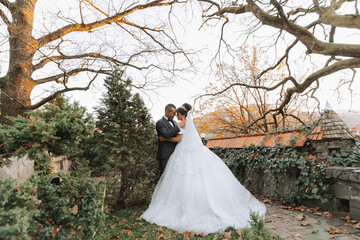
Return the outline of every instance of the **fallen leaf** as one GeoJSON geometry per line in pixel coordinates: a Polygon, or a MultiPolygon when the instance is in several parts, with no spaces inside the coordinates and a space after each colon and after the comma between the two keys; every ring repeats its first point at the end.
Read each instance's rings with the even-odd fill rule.
{"type": "Polygon", "coordinates": [[[168,239],[165,235],[161,233],[161,234],[158,235],[157,239],[168,239]]]}
{"type": "Polygon", "coordinates": [[[349,234],[349,231],[345,229],[343,229],[335,228],[337,229],[329,228],[328,231],[330,234],[343,234],[341,233],[349,234]]]}
{"type": "Polygon", "coordinates": [[[307,221],[300,221],[300,225],[303,226],[310,226],[311,224],[307,221]]]}
{"type": "Polygon", "coordinates": [[[61,229],[61,225],[59,226],[54,226],[52,234],[52,238],[55,238],[60,230],[61,229]]]}
{"type": "Polygon", "coordinates": [[[189,240],[190,236],[191,236],[191,232],[186,231],[184,234],[184,236],[183,240],[189,240]]]}
{"type": "Polygon", "coordinates": [[[349,214],[347,217],[340,217],[340,219],[346,221],[346,223],[350,222],[351,220],[351,218],[349,214]]]}
{"type": "Polygon", "coordinates": [[[322,212],[320,211],[314,211],[313,214],[320,216],[322,215],[322,212]]]}
{"type": "Polygon", "coordinates": [[[323,215],[326,219],[330,219],[334,216],[329,212],[325,211],[324,213],[323,211],[323,215]]]}
{"type": "Polygon", "coordinates": [[[286,206],[282,205],[278,207],[280,208],[289,210],[293,210],[293,208],[289,206],[286,206]]]}
{"type": "Polygon", "coordinates": [[[351,226],[351,227],[356,229],[360,229],[360,222],[359,222],[356,224],[351,226]]]}
{"type": "Polygon", "coordinates": [[[226,238],[227,239],[231,239],[232,238],[231,233],[232,232],[225,232],[220,236],[226,238]]]}
{"type": "Polygon", "coordinates": [[[50,225],[52,225],[53,222],[52,219],[46,219],[45,222],[45,224],[50,225]]]}
{"type": "Polygon", "coordinates": [[[133,217],[135,217],[137,213],[135,212],[130,215],[133,217]]]}
{"type": "Polygon", "coordinates": [[[129,231],[125,229],[124,229],[119,232],[123,233],[129,231]]]}
{"type": "Polygon", "coordinates": [[[157,231],[158,234],[161,234],[163,231],[162,227],[159,227],[157,231]]]}
{"type": "Polygon", "coordinates": [[[337,237],[335,236],[333,237],[331,237],[330,240],[336,240],[337,237]]]}
{"type": "Polygon", "coordinates": [[[301,221],[305,220],[305,218],[306,218],[304,214],[301,213],[301,214],[296,215],[295,218],[296,220],[301,221]]]}
{"type": "Polygon", "coordinates": [[[303,206],[298,207],[294,208],[299,211],[303,212],[307,209],[303,206]]]}
{"type": "Polygon", "coordinates": [[[194,236],[205,237],[205,235],[201,233],[196,233],[198,232],[191,231],[190,233],[194,235],[194,236]]]}
{"type": "Polygon", "coordinates": [[[273,221],[269,219],[265,219],[265,223],[268,223],[273,221]]]}
{"type": "Polygon", "coordinates": [[[130,230],[128,230],[128,236],[130,237],[134,236],[133,232],[130,230]]]}
{"type": "Polygon", "coordinates": [[[78,211],[78,206],[76,205],[75,204],[71,212],[73,215],[77,215],[78,211]]]}
{"type": "Polygon", "coordinates": [[[70,239],[72,236],[73,235],[77,232],[73,229],[72,229],[69,234],[70,239]]]}
{"type": "Polygon", "coordinates": [[[118,236],[113,236],[109,239],[113,240],[116,239],[120,239],[120,237],[118,236]]]}

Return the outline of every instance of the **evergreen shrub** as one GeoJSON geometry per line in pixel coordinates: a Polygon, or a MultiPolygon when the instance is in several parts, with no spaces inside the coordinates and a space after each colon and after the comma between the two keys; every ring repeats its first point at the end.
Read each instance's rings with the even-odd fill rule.
{"type": "Polygon", "coordinates": [[[108,89],[101,102],[101,106],[96,109],[97,113],[97,119],[96,124],[97,130],[92,141],[94,145],[88,154],[93,156],[89,165],[93,168],[93,176],[104,176],[107,184],[107,199],[110,206],[118,209],[141,203],[147,202],[151,195],[153,186],[157,178],[158,163],[156,159],[157,145],[157,139],[154,124],[148,111],[143,101],[138,93],[132,93],[132,83],[130,79],[124,79],[124,71],[116,70],[112,75],[105,79],[105,87],[108,89]]]}

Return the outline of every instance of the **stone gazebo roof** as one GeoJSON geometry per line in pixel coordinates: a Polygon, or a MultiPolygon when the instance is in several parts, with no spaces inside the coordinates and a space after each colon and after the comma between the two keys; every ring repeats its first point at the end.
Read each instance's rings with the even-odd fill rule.
{"type": "Polygon", "coordinates": [[[341,139],[353,139],[356,137],[352,132],[351,130],[345,123],[336,113],[336,112],[332,110],[326,109],[321,114],[321,116],[318,123],[317,124],[311,132],[308,137],[308,139],[313,140],[320,140],[341,139]]]}

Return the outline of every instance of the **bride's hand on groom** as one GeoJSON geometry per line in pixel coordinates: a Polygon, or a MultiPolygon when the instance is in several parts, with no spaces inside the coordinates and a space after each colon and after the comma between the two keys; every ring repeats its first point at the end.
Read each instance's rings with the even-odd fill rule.
{"type": "Polygon", "coordinates": [[[181,139],[181,135],[177,135],[176,137],[173,137],[169,139],[162,136],[159,136],[159,140],[162,141],[177,142],[179,142],[181,139]]]}
{"type": "Polygon", "coordinates": [[[166,141],[167,139],[165,137],[161,136],[159,136],[159,140],[162,141],[166,141]]]}

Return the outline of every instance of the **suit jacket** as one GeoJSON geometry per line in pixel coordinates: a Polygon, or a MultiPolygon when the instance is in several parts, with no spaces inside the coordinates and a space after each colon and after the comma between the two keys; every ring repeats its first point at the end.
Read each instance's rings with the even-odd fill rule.
{"type": "MultiPolygon", "coordinates": [[[[170,122],[163,117],[161,119],[156,122],[156,129],[158,136],[164,136],[162,137],[168,138],[175,137],[180,130],[178,126],[176,124],[174,120],[173,122],[175,126],[175,127],[172,126],[170,122]]],[[[159,140],[158,147],[158,159],[168,159],[174,151],[177,144],[176,142],[160,141],[159,140]]]]}

